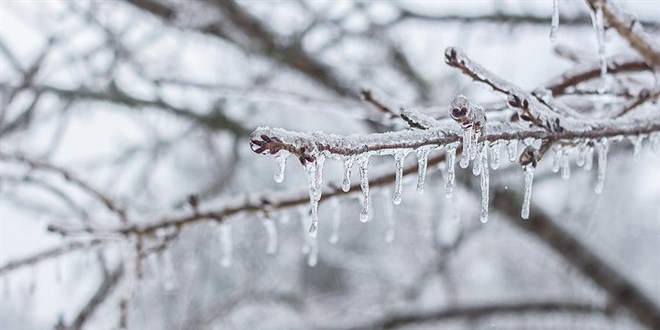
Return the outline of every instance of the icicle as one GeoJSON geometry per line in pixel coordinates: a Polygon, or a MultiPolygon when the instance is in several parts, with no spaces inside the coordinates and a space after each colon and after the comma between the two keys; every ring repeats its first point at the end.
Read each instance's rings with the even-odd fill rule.
{"type": "Polygon", "coordinates": [[[629,139],[633,146],[633,159],[639,159],[640,154],[642,147],[644,136],[642,135],[636,136],[638,135],[634,135],[629,137],[629,139]]]}
{"type": "Polygon", "coordinates": [[[528,164],[523,166],[524,176],[524,195],[522,208],[521,213],[521,219],[529,219],[531,199],[533,179],[534,177],[534,172],[535,168],[532,164],[528,164]]]}
{"type": "Polygon", "coordinates": [[[649,136],[650,143],[651,141],[652,148],[656,153],[660,153],[660,133],[654,133],[649,136]]]}
{"type": "Polygon", "coordinates": [[[570,178],[570,169],[569,154],[569,150],[565,148],[564,147],[561,151],[560,161],[561,175],[562,179],[567,180],[570,178]]]}
{"type": "Polygon", "coordinates": [[[511,140],[507,141],[507,150],[508,158],[510,162],[515,162],[517,157],[517,153],[518,141],[516,140],[511,140]]]}
{"type": "Polygon", "coordinates": [[[552,167],[552,171],[553,173],[557,173],[560,169],[561,163],[561,158],[562,152],[561,147],[557,144],[553,144],[552,148],[554,153],[553,154],[552,167]]]}
{"type": "Polygon", "coordinates": [[[455,178],[455,163],[457,144],[451,144],[446,146],[446,157],[447,165],[446,163],[447,173],[445,177],[446,179],[446,198],[451,198],[453,194],[455,178]]]}
{"type": "Polygon", "coordinates": [[[218,224],[219,228],[222,252],[221,266],[226,268],[231,267],[232,263],[233,255],[233,242],[232,238],[231,225],[225,222],[223,222],[218,224]]]}
{"type": "Polygon", "coordinates": [[[497,170],[499,168],[500,160],[500,149],[501,143],[500,141],[496,141],[490,144],[490,165],[493,170],[497,170]]]}
{"type": "Polygon", "coordinates": [[[400,151],[395,153],[394,157],[395,159],[395,170],[396,176],[395,183],[394,192],[392,196],[392,200],[394,204],[398,205],[401,203],[402,193],[402,188],[403,166],[404,160],[408,152],[409,151],[400,151]]]}
{"type": "Polygon", "coordinates": [[[385,203],[384,215],[386,223],[386,227],[385,240],[388,243],[392,243],[394,239],[395,233],[395,225],[394,206],[390,203],[386,202],[389,198],[390,200],[389,191],[383,189],[383,192],[385,203]]]}
{"type": "Polygon", "coordinates": [[[557,35],[559,24],[559,0],[553,0],[553,8],[551,24],[551,29],[550,38],[551,42],[555,43],[557,39],[557,35]]]}
{"type": "Polygon", "coordinates": [[[278,236],[276,222],[269,217],[264,217],[263,221],[268,237],[267,249],[266,250],[267,254],[274,254],[277,252],[278,242],[278,236]]]}
{"type": "Polygon", "coordinates": [[[276,172],[274,176],[274,181],[278,183],[279,183],[283,182],[284,176],[287,157],[288,157],[290,153],[289,152],[285,150],[281,150],[275,155],[275,159],[278,167],[276,172]]]}
{"type": "Polygon", "coordinates": [[[478,162],[481,163],[481,173],[480,182],[482,195],[481,204],[480,222],[485,223],[488,221],[489,195],[489,179],[488,156],[488,144],[486,141],[481,152],[481,160],[478,162]]]}
{"type": "Polygon", "coordinates": [[[325,156],[321,154],[317,154],[315,162],[307,162],[306,166],[305,166],[308,179],[310,199],[311,215],[311,224],[309,230],[309,236],[316,236],[318,229],[318,203],[322,194],[322,173],[325,160],[325,156]]]}
{"type": "Polygon", "coordinates": [[[417,149],[418,165],[418,178],[417,185],[416,189],[418,193],[422,193],[424,189],[425,177],[427,168],[427,164],[428,154],[430,153],[431,147],[427,146],[424,146],[417,149]]]}
{"type": "Polygon", "coordinates": [[[351,170],[353,165],[354,159],[351,157],[346,157],[343,161],[343,165],[344,175],[342,185],[342,190],[347,193],[350,189],[351,183],[351,170]]]}
{"type": "Polygon", "coordinates": [[[598,167],[597,180],[595,188],[595,192],[598,194],[602,193],[606,174],[607,162],[607,155],[609,147],[609,142],[605,137],[596,143],[597,156],[598,160],[598,167]]]}
{"type": "Polygon", "coordinates": [[[593,165],[593,147],[587,145],[585,149],[585,157],[584,170],[589,171],[590,171],[593,165]]]}
{"type": "Polygon", "coordinates": [[[596,8],[591,12],[592,22],[594,28],[597,36],[598,52],[599,59],[601,68],[600,69],[600,85],[597,91],[601,94],[605,93],[607,87],[606,83],[607,75],[607,60],[605,52],[605,30],[602,6],[601,2],[596,2],[596,8]]]}
{"type": "Polygon", "coordinates": [[[578,145],[578,153],[576,161],[576,163],[578,167],[582,167],[585,165],[586,161],[586,150],[588,147],[586,143],[587,142],[584,142],[578,145]]]}
{"type": "Polygon", "coordinates": [[[365,222],[369,221],[370,204],[369,197],[369,181],[368,176],[369,154],[361,155],[358,160],[358,164],[360,172],[360,186],[363,194],[362,201],[362,209],[360,215],[360,221],[365,222]]]}
{"type": "Polygon", "coordinates": [[[308,255],[307,264],[310,267],[314,267],[317,265],[318,261],[318,240],[316,236],[312,237],[310,237],[308,241],[309,243],[309,247],[310,247],[308,255]]]}
{"type": "Polygon", "coordinates": [[[470,155],[472,146],[472,136],[473,132],[472,128],[466,128],[468,129],[463,129],[463,141],[462,143],[463,147],[462,154],[460,162],[460,167],[464,169],[468,167],[470,159],[470,155]]]}
{"type": "Polygon", "coordinates": [[[341,217],[340,202],[339,198],[333,198],[331,201],[331,209],[333,210],[332,233],[329,242],[334,245],[339,241],[340,236],[339,236],[341,221],[341,217]]]}
{"type": "Polygon", "coordinates": [[[477,155],[473,163],[472,172],[474,176],[478,176],[481,174],[483,165],[482,162],[483,158],[482,153],[487,153],[487,146],[486,148],[482,147],[488,143],[482,143],[477,146],[478,150],[475,154],[477,155]]]}

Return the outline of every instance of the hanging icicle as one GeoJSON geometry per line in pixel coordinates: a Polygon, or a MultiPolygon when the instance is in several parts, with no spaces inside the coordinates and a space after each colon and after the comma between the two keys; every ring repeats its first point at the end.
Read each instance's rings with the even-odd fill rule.
{"type": "Polygon", "coordinates": [[[456,143],[445,146],[446,153],[446,157],[447,165],[446,163],[447,174],[445,175],[446,181],[446,188],[445,192],[446,198],[451,198],[453,195],[454,186],[455,182],[455,165],[456,151],[458,144],[456,143]]]}
{"type": "Polygon", "coordinates": [[[392,200],[394,204],[399,205],[402,199],[402,188],[403,166],[404,160],[408,153],[408,149],[403,151],[399,151],[394,154],[395,162],[395,181],[394,192],[392,196],[392,200]]]}
{"type": "Polygon", "coordinates": [[[517,153],[518,141],[516,140],[511,140],[507,141],[507,150],[508,158],[510,162],[515,162],[517,159],[517,153]]]}
{"type": "MultiPolygon", "coordinates": [[[[480,221],[485,224],[488,220],[489,198],[489,176],[488,153],[488,142],[486,141],[483,145],[482,151],[480,152],[481,158],[479,162],[481,165],[480,183],[481,189],[481,206],[480,221]]],[[[475,161],[474,167],[477,163],[475,161]]]]}
{"type": "Polygon", "coordinates": [[[369,221],[370,215],[369,187],[368,170],[369,160],[370,154],[364,154],[357,159],[360,172],[360,185],[362,192],[362,209],[360,213],[360,221],[365,222],[369,221]]]}
{"type": "Polygon", "coordinates": [[[603,14],[602,5],[600,1],[596,1],[593,9],[591,13],[592,22],[594,29],[596,33],[598,48],[598,53],[600,65],[600,84],[598,90],[599,94],[604,94],[607,89],[607,61],[605,49],[605,26],[603,14]]]}
{"type": "Polygon", "coordinates": [[[267,246],[266,250],[267,254],[275,254],[277,251],[278,243],[278,239],[277,226],[275,221],[267,216],[263,218],[263,223],[266,230],[267,235],[268,239],[267,246]]]}
{"type": "Polygon", "coordinates": [[[315,236],[308,238],[309,242],[309,247],[310,247],[308,255],[307,264],[310,267],[314,267],[317,265],[318,261],[318,251],[319,253],[318,244],[318,238],[315,236]]]}
{"type": "Polygon", "coordinates": [[[318,229],[318,203],[322,194],[322,174],[325,157],[323,154],[317,154],[314,162],[307,162],[305,165],[308,181],[311,212],[311,224],[309,230],[309,235],[316,236],[318,229]]]}
{"type": "Polygon", "coordinates": [[[553,0],[553,9],[551,23],[551,29],[550,38],[551,42],[555,43],[557,39],[557,35],[559,24],[559,0],[553,0]]]}
{"type": "Polygon", "coordinates": [[[418,193],[422,193],[424,191],[424,187],[427,165],[428,156],[430,152],[431,148],[430,146],[423,146],[416,150],[418,161],[418,178],[417,185],[416,189],[418,193]]]}
{"type": "Polygon", "coordinates": [[[231,225],[224,221],[218,223],[220,235],[220,239],[222,251],[221,265],[226,268],[231,267],[233,260],[233,242],[231,229],[231,225]]]}
{"type": "Polygon", "coordinates": [[[523,203],[521,213],[521,219],[529,219],[531,199],[532,189],[534,174],[535,167],[531,164],[523,165],[524,179],[524,192],[523,203]]]}
{"type": "Polygon", "coordinates": [[[343,166],[344,174],[341,188],[344,192],[348,192],[350,190],[351,184],[351,170],[354,162],[354,158],[352,157],[346,157],[343,161],[343,166]]]}
{"type": "Polygon", "coordinates": [[[285,150],[281,150],[275,155],[275,159],[278,167],[276,172],[274,175],[274,181],[278,183],[279,183],[283,182],[286,164],[287,159],[290,154],[291,153],[285,150]]]}
{"type": "Polygon", "coordinates": [[[634,135],[629,137],[630,142],[633,146],[633,159],[637,160],[640,156],[643,143],[644,135],[634,135]]]}
{"type": "Polygon", "coordinates": [[[604,183],[606,175],[607,163],[607,155],[609,148],[609,142],[607,138],[601,138],[596,144],[596,150],[597,152],[598,164],[597,181],[595,187],[595,191],[597,194],[601,194],[604,187],[604,183]]]}
{"type": "Polygon", "coordinates": [[[495,141],[490,144],[490,165],[493,170],[497,170],[499,168],[500,160],[500,150],[501,142],[499,141],[495,141]]]}

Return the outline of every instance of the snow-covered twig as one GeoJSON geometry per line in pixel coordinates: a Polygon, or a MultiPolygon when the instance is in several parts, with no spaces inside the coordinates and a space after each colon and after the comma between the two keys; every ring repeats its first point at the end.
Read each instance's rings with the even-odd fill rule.
{"type": "Polygon", "coordinates": [[[54,258],[72,252],[83,250],[85,250],[99,246],[103,244],[105,240],[97,239],[94,239],[86,241],[74,241],[61,246],[46,250],[24,258],[9,262],[0,268],[0,276],[3,276],[17,269],[27,266],[31,266],[41,262],[42,261],[54,258]]]}

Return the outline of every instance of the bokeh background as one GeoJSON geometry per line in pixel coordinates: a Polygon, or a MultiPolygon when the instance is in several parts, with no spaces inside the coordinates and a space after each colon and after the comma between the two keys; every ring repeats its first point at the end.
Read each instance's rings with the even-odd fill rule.
{"type": "MultiPolygon", "coordinates": [[[[189,1],[159,0],[71,1],[3,0],[0,4],[0,86],[1,95],[0,152],[21,155],[64,168],[127,208],[134,223],[152,223],[164,216],[189,212],[188,196],[195,193],[202,208],[212,209],[232,198],[308,193],[304,169],[292,157],[287,163],[284,183],[274,183],[275,160],[252,153],[247,135],[258,126],[347,134],[405,129],[404,121],[389,119],[358,98],[359,90],[367,87],[390,101],[432,114],[443,113],[453,97],[461,92],[480,104],[497,106],[503,99],[444,64],[445,47],[462,47],[473,59],[503,77],[531,91],[578,64],[596,63],[597,39],[584,1],[560,1],[560,24],[556,43],[549,39],[553,1],[293,1],[189,1]]],[[[230,267],[222,267],[226,252],[218,225],[209,219],[181,229],[163,250],[143,259],[144,272],[128,308],[128,326],[133,329],[292,329],[368,327],[392,315],[475,306],[559,301],[594,306],[595,312],[529,311],[414,321],[403,326],[418,329],[635,329],[643,327],[628,312],[612,307],[607,293],[540,238],[521,230],[508,215],[492,210],[488,224],[480,224],[478,184],[463,183],[451,200],[445,199],[442,171],[429,171],[425,193],[415,193],[415,174],[406,178],[402,205],[391,205],[391,185],[373,189],[373,222],[359,223],[359,194],[350,194],[321,205],[318,265],[309,268],[304,252],[307,230],[300,225],[309,208],[307,204],[267,212],[244,212],[230,218],[233,251],[230,267]],[[265,216],[276,221],[278,246],[276,254],[266,254],[268,239],[265,216]],[[338,243],[329,242],[332,218],[342,219],[338,243]],[[388,221],[396,222],[394,242],[385,242],[388,221]]],[[[92,234],[60,235],[46,230],[50,226],[109,228],[122,223],[98,201],[58,174],[6,160],[0,163],[0,266],[78,240],[102,238],[104,243],[65,253],[1,273],[0,329],[36,329],[61,328],[114,329],[121,323],[120,303],[129,285],[124,267],[126,250],[121,238],[92,234]]],[[[532,211],[541,210],[658,304],[660,300],[660,160],[645,141],[640,158],[633,160],[631,144],[626,140],[611,147],[604,193],[594,194],[595,170],[574,169],[568,181],[551,172],[551,159],[542,160],[535,179],[532,211]]],[[[660,2],[653,0],[615,1],[639,19],[656,40],[660,34],[660,2]]],[[[491,186],[522,191],[522,172],[518,164],[508,162],[503,149],[501,168],[491,172],[491,186]]],[[[607,31],[607,56],[636,55],[614,31],[607,31]]],[[[343,176],[340,162],[327,161],[323,181],[337,185],[343,176]]],[[[372,157],[372,173],[394,171],[392,157],[372,157]]],[[[652,72],[631,77],[653,86],[652,72]]],[[[468,171],[457,168],[457,176],[469,179],[468,171]]]]}

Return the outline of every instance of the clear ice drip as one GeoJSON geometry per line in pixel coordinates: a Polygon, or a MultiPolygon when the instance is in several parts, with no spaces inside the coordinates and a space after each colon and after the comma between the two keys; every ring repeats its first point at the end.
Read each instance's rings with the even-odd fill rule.
{"type": "Polygon", "coordinates": [[[633,146],[633,159],[639,159],[643,143],[644,136],[642,135],[634,135],[629,137],[629,139],[633,146]]]}
{"type": "Polygon", "coordinates": [[[311,224],[309,230],[309,235],[314,237],[317,235],[318,227],[318,203],[321,198],[322,192],[322,177],[323,167],[325,160],[325,156],[321,154],[317,154],[315,162],[308,162],[305,166],[308,179],[311,214],[311,224]]]}
{"type": "Polygon", "coordinates": [[[596,143],[596,147],[598,162],[598,168],[597,179],[595,187],[595,192],[598,194],[602,193],[604,187],[604,183],[606,175],[607,163],[607,155],[609,148],[609,142],[607,139],[603,138],[596,143]]]}
{"type": "Polygon", "coordinates": [[[470,159],[470,155],[472,146],[472,138],[473,132],[472,128],[468,128],[463,130],[463,148],[460,161],[460,167],[464,169],[468,167],[470,159]]]}
{"type": "Polygon", "coordinates": [[[493,170],[497,170],[499,168],[500,160],[500,149],[501,143],[500,141],[496,141],[490,144],[490,165],[493,170]]]}
{"type": "Polygon", "coordinates": [[[399,205],[402,199],[402,185],[403,169],[403,165],[405,158],[408,153],[407,151],[400,151],[394,154],[395,162],[395,176],[396,174],[394,192],[392,196],[392,200],[394,204],[399,205]]]}
{"type": "Polygon", "coordinates": [[[602,5],[600,2],[596,2],[596,7],[591,13],[592,23],[596,33],[598,48],[598,53],[600,65],[600,85],[597,91],[602,94],[607,90],[607,60],[605,50],[605,29],[602,5]]]}
{"type": "Polygon", "coordinates": [[[559,0],[553,0],[553,9],[551,23],[551,29],[550,38],[551,42],[555,43],[557,39],[557,35],[559,24],[559,0]]]}
{"type": "Polygon", "coordinates": [[[570,178],[570,168],[569,153],[569,149],[565,148],[562,148],[560,159],[560,161],[561,175],[562,179],[567,180],[570,178]]]}
{"type": "Polygon", "coordinates": [[[481,160],[478,162],[481,163],[481,174],[480,178],[481,194],[481,206],[480,221],[485,224],[488,220],[489,196],[489,183],[488,148],[488,144],[489,143],[485,142],[482,149],[481,153],[481,160]]]}
{"type": "Polygon", "coordinates": [[[447,164],[446,165],[447,173],[445,177],[446,179],[446,188],[445,192],[446,194],[446,198],[451,198],[453,194],[454,187],[455,181],[455,163],[457,144],[451,144],[446,146],[446,160],[447,164]]]}
{"type": "Polygon", "coordinates": [[[508,158],[510,162],[515,162],[517,157],[518,140],[509,140],[506,147],[507,149],[508,158]]]}
{"type": "Polygon", "coordinates": [[[365,222],[369,221],[370,204],[369,195],[369,181],[368,176],[369,154],[361,155],[358,160],[358,164],[360,173],[360,185],[362,192],[362,209],[360,213],[360,221],[365,222]]]}
{"type": "Polygon", "coordinates": [[[354,160],[352,157],[348,157],[343,160],[343,166],[344,174],[341,188],[344,192],[348,192],[350,190],[351,182],[351,171],[353,164],[354,160]]]}
{"type": "Polygon", "coordinates": [[[289,152],[285,150],[281,150],[275,155],[275,159],[278,167],[276,172],[273,177],[275,182],[279,183],[283,182],[284,176],[285,171],[286,161],[290,153],[289,152]]]}
{"type": "Polygon", "coordinates": [[[419,148],[416,153],[418,158],[418,178],[416,190],[420,193],[423,192],[427,167],[427,160],[431,149],[427,146],[419,148]]]}
{"type": "Polygon", "coordinates": [[[535,168],[532,164],[528,164],[523,166],[524,176],[524,190],[523,203],[521,211],[521,219],[529,219],[531,199],[533,181],[534,177],[534,172],[535,168]]]}

